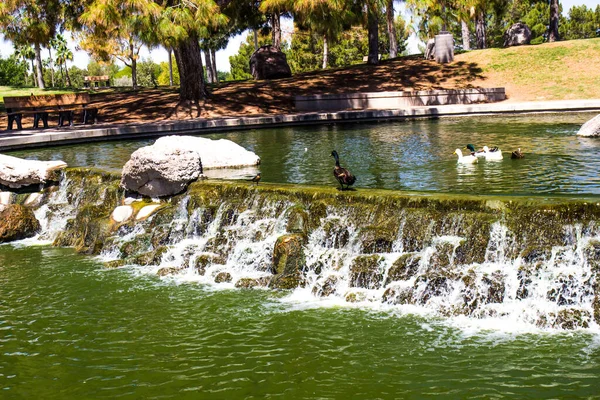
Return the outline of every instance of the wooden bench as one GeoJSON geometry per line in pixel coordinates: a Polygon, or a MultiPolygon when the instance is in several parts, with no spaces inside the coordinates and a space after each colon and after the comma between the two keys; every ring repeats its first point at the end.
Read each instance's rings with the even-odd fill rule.
{"type": "Polygon", "coordinates": [[[110,80],[109,76],[105,75],[101,76],[85,76],[84,79],[84,87],[87,88],[95,87],[96,88],[100,87],[99,83],[102,83],[104,87],[110,87],[110,80]]]}
{"type": "Polygon", "coordinates": [[[17,129],[22,130],[22,121],[23,115],[34,115],[34,121],[33,127],[38,128],[40,119],[43,123],[44,128],[48,128],[48,117],[50,113],[59,114],[58,127],[63,126],[67,121],[69,126],[73,126],[74,114],[77,111],[83,111],[83,117],[82,122],[85,124],[96,122],[98,110],[89,106],[90,102],[90,97],[88,93],[73,93],[69,94],[41,95],[4,97],[4,103],[8,117],[8,130],[12,130],[13,126],[13,122],[17,122],[17,129]]]}

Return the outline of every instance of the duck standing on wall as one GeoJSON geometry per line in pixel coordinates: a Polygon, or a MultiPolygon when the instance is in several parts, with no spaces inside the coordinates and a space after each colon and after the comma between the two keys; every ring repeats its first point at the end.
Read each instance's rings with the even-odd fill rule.
{"type": "Polygon", "coordinates": [[[463,155],[461,150],[460,149],[456,149],[454,153],[458,155],[458,163],[461,164],[470,164],[477,163],[478,161],[477,157],[471,154],[464,156],[463,155]]]}
{"type": "Polygon", "coordinates": [[[256,183],[257,187],[261,179],[261,177],[260,173],[258,174],[254,177],[249,181],[256,183]]]}
{"type": "Polygon", "coordinates": [[[340,166],[339,160],[339,156],[336,150],[333,150],[331,154],[335,159],[335,167],[333,171],[333,176],[337,179],[341,186],[341,190],[345,190],[355,183],[356,177],[348,170],[340,166]],[[343,187],[346,185],[346,188],[343,187]]]}

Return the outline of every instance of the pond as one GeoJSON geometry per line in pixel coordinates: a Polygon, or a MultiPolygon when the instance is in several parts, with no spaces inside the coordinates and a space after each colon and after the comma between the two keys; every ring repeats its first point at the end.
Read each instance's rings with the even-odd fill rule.
{"type": "MultiPolygon", "coordinates": [[[[337,185],[332,173],[334,161],[330,154],[334,148],[340,153],[341,163],[358,177],[355,188],[376,188],[428,192],[473,194],[552,195],[579,196],[600,194],[600,140],[575,136],[581,125],[594,115],[587,113],[569,113],[520,116],[484,116],[455,119],[329,125],[240,131],[207,135],[206,137],[229,139],[258,154],[262,160],[260,168],[263,182],[317,185],[337,185]],[[454,150],[470,143],[479,148],[485,145],[499,147],[505,156],[502,161],[481,161],[474,165],[458,165],[454,150]],[[520,147],[526,158],[512,161],[511,152],[520,147]]],[[[138,140],[95,143],[11,152],[14,156],[44,159],[62,159],[72,166],[89,166],[120,171],[132,152],[140,147],[151,144],[154,140],[138,140]]]]}
{"type": "Polygon", "coordinates": [[[316,307],[288,298],[286,294],[267,291],[219,290],[136,274],[134,269],[106,270],[94,259],[74,254],[72,250],[37,246],[21,248],[0,245],[0,333],[0,396],[4,399],[20,398],[61,399],[103,398],[188,399],[237,399],[280,398],[288,399],[463,398],[594,398],[600,391],[600,342],[597,336],[580,332],[514,334],[497,332],[469,332],[436,319],[352,307],[316,307]]]}

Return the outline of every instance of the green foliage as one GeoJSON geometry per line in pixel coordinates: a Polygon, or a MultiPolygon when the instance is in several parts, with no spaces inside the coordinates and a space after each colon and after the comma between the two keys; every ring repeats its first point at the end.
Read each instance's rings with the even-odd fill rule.
{"type": "Polygon", "coordinates": [[[161,67],[157,64],[150,60],[145,60],[137,63],[137,78],[139,86],[148,87],[158,87],[158,78],[161,72],[161,67]]]}
{"type": "MultiPolygon", "coordinates": [[[[334,68],[363,63],[363,57],[368,54],[368,37],[366,29],[361,26],[355,26],[342,32],[329,43],[329,66],[334,68]]],[[[292,37],[292,42],[288,57],[288,62],[293,73],[305,72],[320,69],[322,65],[323,43],[323,37],[309,31],[304,31],[296,28],[292,37]]],[[[399,15],[395,22],[398,44],[398,53],[400,54],[406,50],[409,33],[404,20],[399,15]]],[[[389,46],[386,21],[383,15],[379,18],[379,54],[386,55],[389,51],[389,46]]]]}
{"type": "Polygon", "coordinates": [[[13,55],[5,59],[0,58],[0,86],[21,86],[25,84],[25,76],[27,69],[27,67],[25,63],[19,60],[13,55]]]}
{"type": "MultiPolygon", "coordinates": [[[[164,86],[168,86],[170,83],[169,70],[169,66],[168,62],[160,62],[160,72],[157,79],[158,85],[164,86]]],[[[172,64],[173,70],[173,81],[174,85],[180,85],[180,78],[178,68],[176,63],[174,59],[172,64]]]]}
{"type": "Polygon", "coordinates": [[[569,11],[568,19],[563,24],[559,24],[559,28],[560,36],[563,40],[582,39],[592,38],[597,36],[597,30],[600,29],[600,4],[594,10],[583,5],[581,6],[574,6],[569,11]]]}
{"type": "MultiPolygon", "coordinates": [[[[229,57],[230,65],[231,66],[230,73],[232,80],[238,80],[251,79],[252,77],[249,64],[251,55],[255,52],[254,39],[252,32],[247,37],[245,42],[241,43],[238,53],[229,57]]],[[[271,40],[269,36],[263,35],[259,35],[258,42],[259,46],[270,44],[271,40]]]]}
{"type": "Polygon", "coordinates": [[[79,68],[75,66],[71,66],[68,71],[70,78],[72,87],[77,88],[83,88],[84,86],[84,76],[86,75],[86,71],[79,68]]]}

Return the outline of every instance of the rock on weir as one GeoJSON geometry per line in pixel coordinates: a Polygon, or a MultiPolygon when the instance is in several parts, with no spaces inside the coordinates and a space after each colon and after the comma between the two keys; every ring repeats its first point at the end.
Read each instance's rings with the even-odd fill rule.
{"type": "Polygon", "coordinates": [[[199,177],[202,169],[223,168],[237,168],[247,166],[254,166],[260,164],[260,158],[254,153],[249,151],[229,140],[222,139],[218,140],[187,136],[169,136],[158,139],[153,145],[140,148],[133,153],[130,159],[125,165],[122,172],[121,187],[151,197],[159,197],[173,195],[181,192],[186,189],[187,185],[199,177]]]}
{"type": "Polygon", "coordinates": [[[66,163],[62,161],[46,161],[28,160],[0,154],[0,185],[15,189],[32,185],[47,183],[47,181],[56,179],[55,172],[66,167],[66,163]]]}
{"type": "Polygon", "coordinates": [[[600,136],[600,114],[585,123],[580,129],[577,134],[577,135],[581,136],[596,137],[600,136]]]}

